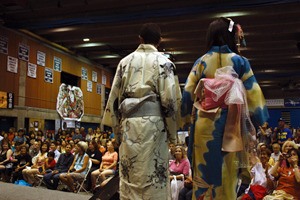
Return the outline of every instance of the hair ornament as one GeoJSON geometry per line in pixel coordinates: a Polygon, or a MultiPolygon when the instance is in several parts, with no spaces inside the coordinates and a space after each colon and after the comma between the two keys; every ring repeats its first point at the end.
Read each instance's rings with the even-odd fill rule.
{"type": "Polygon", "coordinates": [[[228,18],[230,21],[228,29],[229,32],[232,32],[234,25],[234,21],[229,18],[228,18]]]}

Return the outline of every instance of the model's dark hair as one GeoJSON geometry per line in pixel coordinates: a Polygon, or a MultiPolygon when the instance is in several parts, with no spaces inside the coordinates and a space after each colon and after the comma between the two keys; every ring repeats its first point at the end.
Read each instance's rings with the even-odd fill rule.
{"type": "Polygon", "coordinates": [[[143,38],[145,44],[151,44],[158,45],[160,41],[161,35],[161,30],[159,26],[157,24],[153,23],[145,23],[147,24],[143,24],[140,30],[139,36],[143,38]]]}
{"type": "Polygon", "coordinates": [[[235,34],[237,30],[235,23],[231,32],[228,30],[231,19],[222,17],[217,19],[210,23],[207,33],[206,38],[206,45],[207,51],[211,49],[213,45],[214,46],[219,46],[228,45],[228,46],[231,50],[232,51],[238,54],[239,54],[236,43],[235,34]]]}

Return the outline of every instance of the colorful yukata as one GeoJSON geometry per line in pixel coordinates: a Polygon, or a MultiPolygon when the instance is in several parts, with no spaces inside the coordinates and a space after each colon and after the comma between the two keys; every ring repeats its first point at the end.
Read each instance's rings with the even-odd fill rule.
{"type": "Polygon", "coordinates": [[[232,200],[236,199],[236,192],[239,168],[236,161],[239,160],[237,152],[226,152],[222,151],[223,144],[223,137],[229,108],[223,105],[219,107],[213,112],[209,113],[193,108],[195,97],[194,92],[199,81],[204,78],[214,78],[217,69],[229,66],[234,69],[242,83],[246,94],[246,99],[251,116],[254,117],[256,125],[262,125],[268,118],[268,112],[265,104],[265,100],[261,90],[254,76],[249,63],[247,59],[231,51],[226,44],[223,46],[213,46],[210,51],[196,61],[188,77],[183,94],[182,105],[182,116],[186,123],[191,123],[190,131],[189,152],[189,158],[192,159],[193,175],[194,182],[193,187],[193,200],[197,199],[232,200]]]}
{"type": "Polygon", "coordinates": [[[179,113],[181,94],[177,76],[175,74],[175,67],[173,63],[160,53],[157,50],[153,45],[147,44],[141,44],[136,51],[121,60],[118,66],[102,122],[104,124],[113,127],[113,131],[117,138],[122,138],[119,150],[120,168],[120,195],[121,199],[168,199],[170,195],[168,189],[169,185],[168,166],[168,142],[176,143],[177,125],[177,117],[179,113]]]}

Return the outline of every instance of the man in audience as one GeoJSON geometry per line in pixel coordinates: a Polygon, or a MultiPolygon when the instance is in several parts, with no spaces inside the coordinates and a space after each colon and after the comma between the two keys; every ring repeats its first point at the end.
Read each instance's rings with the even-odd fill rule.
{"type": "Polygon", "coordinates": [[[52,152],[50,151],[54,152],[55,156],[54,155],[54,160],[57,162],[61,153],[57,150],[56,142],[52,141],[54,142],[51,142],[49,151],[52,152]]]}
{"type": "Polygon", "coordinates": [[[74,159],[74,155],[72,154],[71,153],[71,145],[69,144],[67,145],[66,146],[66,153],[64,153],[60,154],[58,161],[55,166],[54,170],[51,172],[44,175],[44,181],[48,189],[56,190],[58,186],[59,180],[59,176],[62,172],[63,173],[67,172],[72,163],[74,159]]]}
{"type": "Polygon", "coordinates": [[[72,139],[75,143],[76,144],[77,143],[83,139],[82,135],[77,127],[75,130],[74,136],[73,134],[72,139]]]}
{"type": "Polygon", "coordinates": [[[31,157],[32,158],[33,158],[38,155],[38,154],[40,151],[40,146],[38,141],[35,141],[33,145],[30,146],[29,150],[29,154],[31,157]]]}
{"type": "Polygon", "coordinates": [[[291,131],[288,127],[287,129],[285,125],[285,120],[283,118],[279,118],[278,122],[278,126],[279,127],[275,128],[274,132],[275,132],[274,134],[276,138],[274,139],[278,141],[276,142],[282,146],[285,141],[290,140],[291,140],[293,136],[291,131]]]}

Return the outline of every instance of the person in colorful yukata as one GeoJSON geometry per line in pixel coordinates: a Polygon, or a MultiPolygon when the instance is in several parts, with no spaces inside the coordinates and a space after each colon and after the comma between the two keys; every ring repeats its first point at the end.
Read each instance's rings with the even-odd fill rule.
{"type": "Polygon", "coordinates": [[[237,196],[236,192],[239,172],[246,170],[249,165],[248,152],[254,153],[255,142],[255,128],[266,122],[269,116],[264,97],[260,87],[257,82],[248,60],[240,55],[238,48],[238,44],[245,44],[241,27],[232,20],[228,18],[221,17],[212,22],[209,26],[207,34],[207,53],[200,57],[194,64],[186,81],[184,89],[181,110],[183,119],[186,124],[190,124],[189,152],[189,157],[192,161],[193,175],[193,199],[234,200],[237,196]],[[254,120],[252,124],[249,115],[254,120]],[[256,127],[252,127],[254,123],[256,127]]]}
{"type": "Polygon", "coordinates": [[[176,144],[176,136],[178,128],[177,117],[180,117],[179,109],[181,97],[181,93],[177,76],[175,66],[170,60],[157,50],[161,40],[161,28],[156,24],[152,23],[148,23],[143,25],[140,31],[139,36],[141,43],[135,51],[121,60],[117,68],[112,87],[104,114],[102,124],[112,127],[117,141],[121,140],[121,144],[119,149],[120,195],[120,199],[167,199],[170,195],[168,189],[169,185],[168,166],[168,146],[169,142],[176,144]]]}

